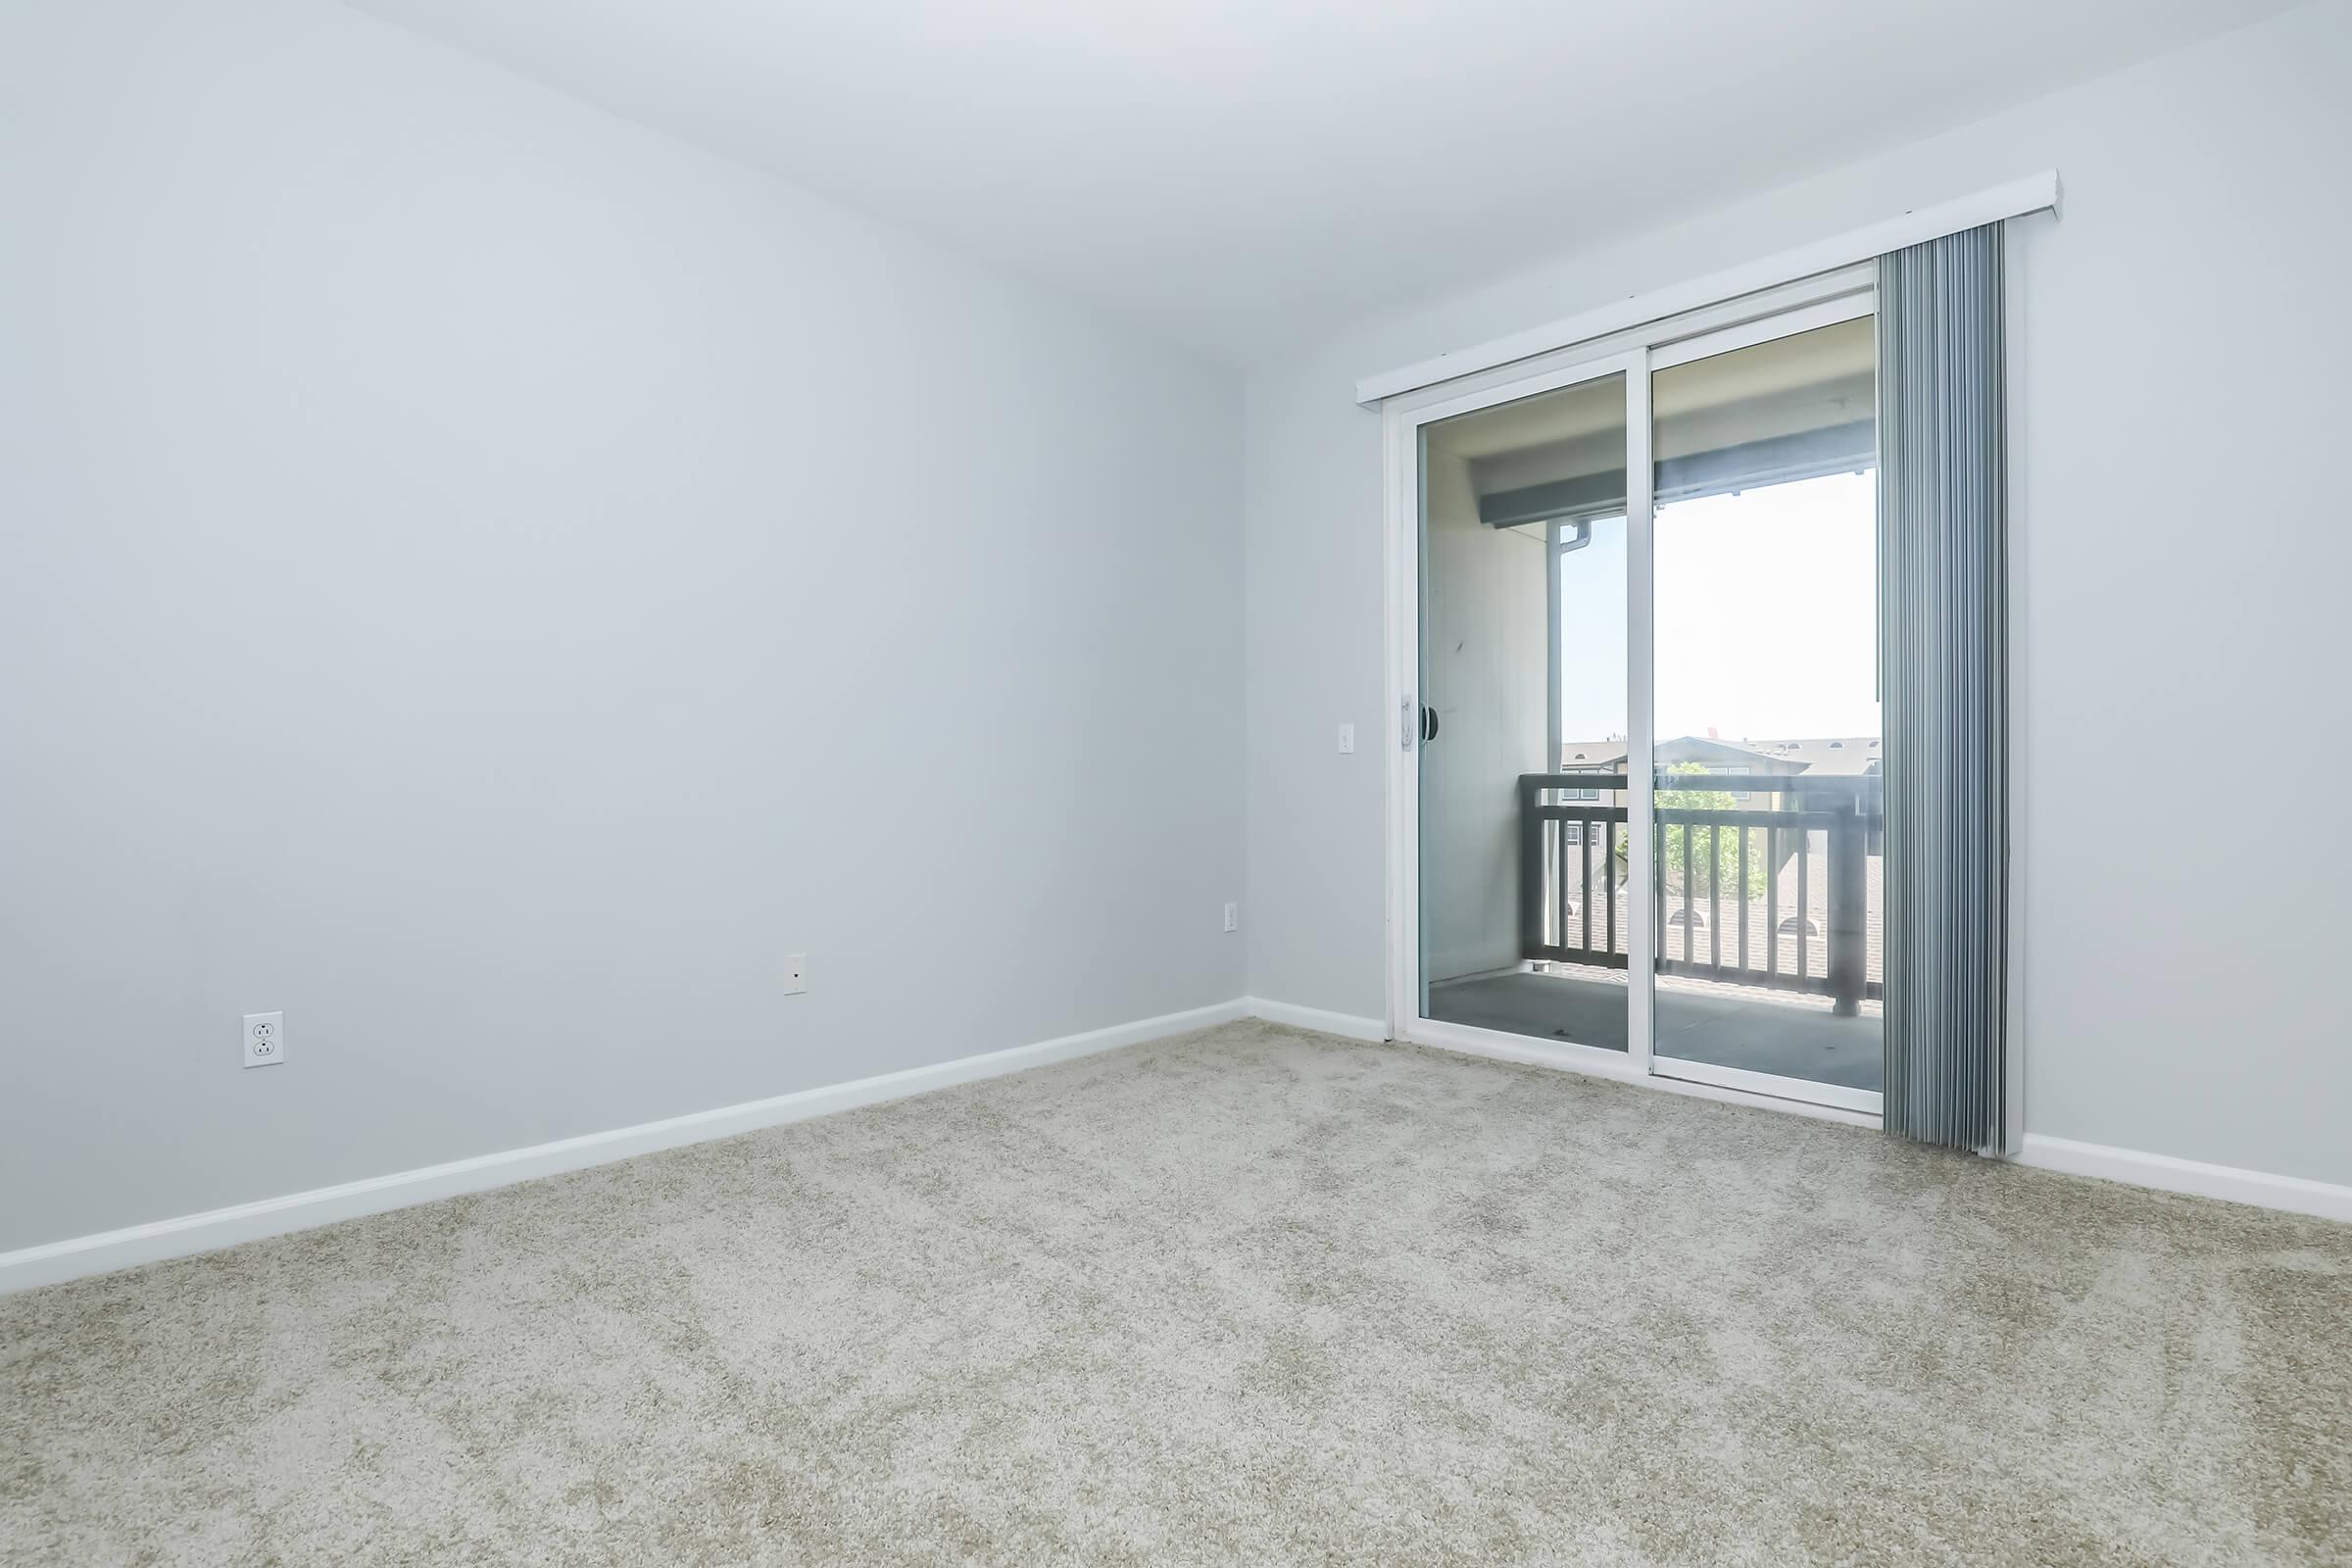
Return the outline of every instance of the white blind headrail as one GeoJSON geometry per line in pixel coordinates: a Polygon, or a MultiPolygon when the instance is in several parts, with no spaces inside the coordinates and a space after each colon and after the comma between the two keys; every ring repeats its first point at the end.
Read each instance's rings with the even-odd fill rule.
{"type": "Polygon", "coordinates": [[[1905,247],[2011,218],[2060,209],[2060,179],[2053,169],[1926,207],[1714,273],[1638,295],[1460,350],[1358,379],[1355,401],[1371,407],[1388,398],[1679,315],[1842,267],[1851,266],[1905,247]]]}

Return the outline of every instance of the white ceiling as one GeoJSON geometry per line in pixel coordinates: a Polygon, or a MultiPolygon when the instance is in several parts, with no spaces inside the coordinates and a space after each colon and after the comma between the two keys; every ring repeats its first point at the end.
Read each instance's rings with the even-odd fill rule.
{"type": "Polygon", "coordinates": [[[1551,255],[1867,155],[2277,11],[2292,0],[355,0],[351,2],[619,113],[761,167],[852,206],[1100,302],[1216,358],[1242,363],[1310,342],[1356,317],[1507,273],[1551,255]]]}

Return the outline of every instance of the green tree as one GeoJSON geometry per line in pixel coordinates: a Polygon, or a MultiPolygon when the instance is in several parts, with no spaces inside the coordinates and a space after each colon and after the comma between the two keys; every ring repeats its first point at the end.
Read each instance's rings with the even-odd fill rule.
{"type": "MultiPolygon", "coordinates": [[[[1700,898],[1717,889],[1727,898],[1740,898],[1740,847],[1742,833],[1752,834],[1745,898],[1762,898],[1770,875],[1764,835],[1754,829],[1671,822],[1663,824],[1661,836],[1661,867],[1665,889],[1679,895],[1689,877],[1690,892],[1700,898]],[[1709,842],[1714,844],[1713,865],[1708,864],[1709,842]]],[[[1729,812],[1740,808],[1732,792],[1710,789],[1659,789],[1653,795],[1654,808],[1659,811],[1729,812]]],[[[1707,769],[1698,762],[1679,762],[1666,768],[1669,775],[1703,774],[1707,769]]],[[[1630,839],[1622,829],[1618,837],[1618,855],[1627,858],[1630,839]]]]}

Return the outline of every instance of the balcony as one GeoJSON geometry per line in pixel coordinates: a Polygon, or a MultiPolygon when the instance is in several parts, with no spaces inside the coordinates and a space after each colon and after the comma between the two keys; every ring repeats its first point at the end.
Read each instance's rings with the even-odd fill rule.
{"type": "MultiPolygon", "coordinates": [[[[1660,870],[1652,938],[1657,969],[1653,1045],[1656,1054],[1867,1090],[1881,1087],[1883,782],[1878,774],[1783,777],[1680,771],[1660,784],[1653,830],[1653,862],[1660,870]]],[[[1444,982],[1431,988],[1430,1014],[1452,1021],[1625,1050],[1631,911],[1624,773],[1526,774],[1518,778],[1520,952],[1529,969],[1444,982]]]]}

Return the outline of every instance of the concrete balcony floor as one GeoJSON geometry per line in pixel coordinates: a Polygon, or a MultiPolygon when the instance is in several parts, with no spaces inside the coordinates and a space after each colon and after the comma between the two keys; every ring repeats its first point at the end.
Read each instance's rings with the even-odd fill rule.
{"type": "MultiPolygon", "coordinates": [[[[1882,1004],[1866,1001],[1858,1017],[1837,1017],[1828,998],[1670,976],[1657,980],[1654,1049],[1657,1054],[1863,1090],[1881,1091],[1883,1071],[1882,1004]]],[[[1429,1017],[1547,1040],[1561,1040],[1617,1051],[1628,1050],[1628,984],[1624,971],[1555,965],[1550,972],[1502,972],[1436,983],[1430,987],[1429,1017]]]]}

